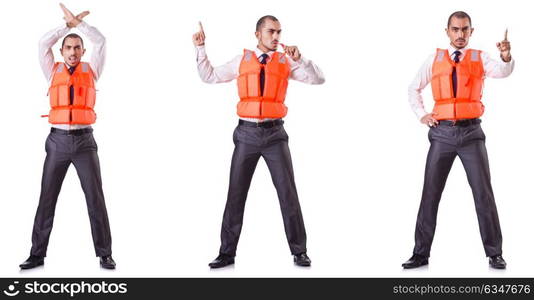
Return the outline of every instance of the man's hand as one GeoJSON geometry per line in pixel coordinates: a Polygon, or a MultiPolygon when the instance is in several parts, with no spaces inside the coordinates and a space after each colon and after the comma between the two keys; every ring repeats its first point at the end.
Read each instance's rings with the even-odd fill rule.
{"type": "Polygon", "coordinates": [[[433,112],[428,114],[427,114],[421,118],[420,122],[428,126],[433,127],[437,125],[438,125],[439,121],[434,118],[434,114],[435,115],[437,114],[433,112]]]}
{"type": "Polygon", "coordinates": [[[91,12],[87,11],[84,11],[76,16],[61,3],[60,2],[60,6],[63,11],[64,15],[64,20],[66,21],[67,25],[69,28],[73,28],[80,24],[83,21],[81,20],[91,12]]]}
{"type": "Polygon", "coordinates": [[[510,43],[507,38],[508,30],[509,29],[506,29],[504,39],[503,41],[497,43],[497,48],[499,49],[501,58],[503,61],[507,62],[511,61],[511,54],[510,52],[511,48],[510,43]]]}
{"type": "Polygon", "coordinates": [[[193,36],[193,42],[195,46],[203,46],[205,43],[205,35],[202,24],[203,23],[199,22],[199,26],[200,28],[199,32],[195,33],[193,36]]]}
{"type": "Polygon", "coordinates": [[[301,54],[297,46],[287,46],[281,43],[280,45],[283,47],[284,51],[293,61],[297,61],[301,58],[301,54]]]}

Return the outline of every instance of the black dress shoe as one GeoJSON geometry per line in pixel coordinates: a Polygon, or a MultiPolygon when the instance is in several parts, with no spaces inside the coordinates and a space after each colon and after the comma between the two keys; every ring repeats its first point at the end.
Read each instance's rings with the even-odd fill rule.
{"type": "Polygon", "coordinates": [[[220,254],[217,258],[210,263],[209,262],[209,267],[213,269],[214,268],[221,268],[230,265],[234,264],[235,262],[234,256],[232,256],[225,254],[220,254]]]}
{"type": "Polygon", "coordinates": [[[506,267],[506,262],[501,255],[497,255],[489,258],[489,264],[492,268],[499,269],[505,269],[506,267]]]}
{"type": "Polygon", "coordinates": [[[31,269],[44,264],[44,257],[30,255],[30,257],[25,261],[21,264],[18,266],[22,269],[31,269]]]}
{"type": "Polygon", "coordinates": [[[299,253],[301,254],[294,255],[294,263],[299,266],[302,266],[307,267],[311,266],[311,260],[307,255],[306,253],[299,253]]]}
{"type": "Polygon", "coordinates": [[[424,256],[416,254],[414,254],[409,260],[402,264],[402,266],[404,269],[408,269],[417,268],[428,264],[428,258],[424,256]]]}
{"type": "Polygon", "coordinates": [[[116,265],[116,264],[111,255],[107,256],[104,256],[100,257],[100,264],[102,268],[107,269],[115,269],[116,265]]]}

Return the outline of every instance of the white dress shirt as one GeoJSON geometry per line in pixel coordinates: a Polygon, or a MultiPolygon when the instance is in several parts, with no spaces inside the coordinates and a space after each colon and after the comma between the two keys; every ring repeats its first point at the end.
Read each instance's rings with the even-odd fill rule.
{"type": "MultiPolygon", "coordinates": [[[[197,54],[197,66],[200,78],[204,82],[213,84],[218,83],[229,82],[239,77],[239,69],[243,54],[237,55],[235,58],[223,65],[215,67],[212,66],[206,54],[205,46],[196,46],[197,54]]],[[[289,79],[298,81],[309,84],[322,84],[325,80],[322,72],[312,61],[305,58],[303,56],[297,61],[292,60],[289,56],[287,56],[290,69],[289,79]]],[[[272,119],[241,118],[241,119],[254,122],[268,121],[272,119]]],[[[257,57],[259,57],[265,53],[256,47],[254,51],[257,57]]],[[[269,56],[268,61],[273,57],[274,51],[266,53],[269,56]]]]}
{"type": "MultiPolygon", "coordinates": [[[[71,28],[67,27],[66,24],[54,29],[46,33],[39,41],[39,60],[44,75],[50,84],[51,83],[55,61],[52,48],[59,40],[68,34],[71,28]]],[[[105,37],[95,28],[82,21],[76,28],[89,39],[93,46],[91,58],[89,64],[94,74],[95,82],[100,76],[105,62],[106,42],[105,37]]],[[[91,127],[88,125],[52,124],[52,127],[66,130],[70,130],[91,127]]]]}
{"type": "MultiPolygon", "coordinates": [[[[432,76],[432,68],[436,53],[432,53],[423,64],[408,89],[409,101],[411,107],[419,120],[428,113],[425,109],[423,103],[422,90],[431,82],[432,76]]],[[[484,77],[497,78],[503,78],[508,76],[512,73],[514,66],[514,62],[513,58],[510,62],[505,62],[500,59],[496,60],[492,59],[486,52],[481,51],[481,60],[483,64],[484,72],[484,77]]],[[[456,50],[461,52],[459,59],[462,60],[467,49],[457,49],[449,45],[448,50],[452,60],[456,50]]]]}

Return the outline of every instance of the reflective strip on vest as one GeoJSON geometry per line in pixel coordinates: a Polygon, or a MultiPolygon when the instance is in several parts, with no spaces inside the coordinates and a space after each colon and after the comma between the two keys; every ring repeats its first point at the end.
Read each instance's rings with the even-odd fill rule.
{"type": "Polygon", "coordinates": [[[63,62],[62,64],[61,62],[58,66],[57,71],[59,73],[63,72],[64,66],[63,62]]]}
{"type": "Polygon", "coordinates": [[[245,55],[244,60],[246,61],[250,61],[252,57],[252,52],[248,51],[245,53],[245,55]]]}
{"type": "Polygon", "coordinates": [[[286,59],[285,55],[281,57],[280,56],[279,61],[281,64],[285,64],[286,63],[286,59]]]}
{"type": "Polygon", "coordinates": [[[85,74],[86,73],[89,71],[89,67],[87,63],[82,63],[82,70],[85,74]]]}
{"type": "Polygon", "coordinates": [[[479,60],[478,51],[472,50],[471,53],[471,61],[477,61],[479,60]]]}
{"type": "Polygon", "coordinates": [[[439,51],[437,54],[436,62],[437,61],[439,62],[443,61],[443,60],[445,53],[444,51],[439,51]]]}

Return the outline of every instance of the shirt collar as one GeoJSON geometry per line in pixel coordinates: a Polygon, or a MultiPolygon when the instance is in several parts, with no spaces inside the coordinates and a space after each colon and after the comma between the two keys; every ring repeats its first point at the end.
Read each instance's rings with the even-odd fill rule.
{"type": "Polygon", "coordinates": [[[64,61],[59,63],[63,64],[66,69],[70,70],[70,68],[72,68],[76,69],[81,62],[77,65],[72,67],[64,61]]]}
{"type": "MultiPolygon", "coordinates": [[[[263,54],[264,54],[264,52],[258,48],[256,47],[254,51],[255,51],[255,53],[258,58],[263,54]]],[[[269,59],[273,57],[272,56],[274,53],[274,51],[270,51],[266,53],[269,57],[269,59]]]]}
{"type": "Polygon", "coordinates": [[[457,49],[451,45],[448,46],[448,51],[451,58],[454,56],[454,52],[457,51],[461,51],[460,58],[463,58],[465,53],[468,49],[468,48],[457,49]]]}

